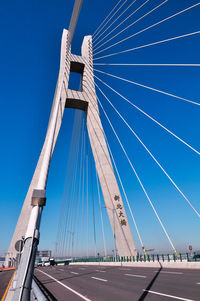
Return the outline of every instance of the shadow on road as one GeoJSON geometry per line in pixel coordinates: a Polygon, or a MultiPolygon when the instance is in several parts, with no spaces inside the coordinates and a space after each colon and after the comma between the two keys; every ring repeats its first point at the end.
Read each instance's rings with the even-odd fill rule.
{"type": "Polygon", "coordinates": [[[146,288],[143,293],[138,300],[139,301],[143,301],[146,297],[148,295],[149,291],[150,290],[152,286],[155,282],[162,269],[162,266],[159,262],[160,266],[160,267],[158,271],[151,281],[146,288]]]}

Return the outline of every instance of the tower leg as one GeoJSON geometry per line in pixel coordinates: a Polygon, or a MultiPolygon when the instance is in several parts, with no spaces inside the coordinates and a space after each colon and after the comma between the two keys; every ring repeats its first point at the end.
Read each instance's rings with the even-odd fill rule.
{"type": "Polygon", "coordinates": [[[61,124],[65,106],[66,98],[66,89],[64,89],[63,78],[64,77],[65,86],[68,87],[69,71],[70,68],[69,55],[66,54],[66,45],[68,36],[68,32],[64,30],[62,38],[61,51],[61,66],[54,98],[53,104],[46,136],[45,140],[38,162],[30,185],[18,220],[6,257],[5,262],[5,266],[8,266],[10,261],[15,260],[17,256],[17,252],[15,246],[16,241],[20,240],[25,236],[31,214],[32,206],[31,204],[32,200],[33,191],[38,188],[44,190],[46,189],[46,184],[47,180],[50,161],[52,156],[55,145],[59,132],[61,124]],[[64,66],[66,71],[64,76],[64,66]]]}
{"type": "Polygon", "coordinates": [[[136,255],[136,249],[128,221],[126,213],[115,175],[105,139],[102,125],[98,108],[97,98],[95,90],[94,81],[92,59],[92,39],[90,35],[84,38],[82,46],[82,57],[86,59],[84,72],[83,75],[83,90],[87,95],[88,106],[87,113],[87,128],[97,171],[99,178],[104,199],[107,211],[114,236],[114,240],[116,244],[117,250],[119,256],[131,256],[136,255]]]}

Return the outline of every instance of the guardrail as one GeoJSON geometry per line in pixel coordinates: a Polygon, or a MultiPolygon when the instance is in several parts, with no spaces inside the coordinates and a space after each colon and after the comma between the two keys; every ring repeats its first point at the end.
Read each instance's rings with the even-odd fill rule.
{"type": "Polygon", "coordinates": [[[195,252],[191,255],[190,253],[164,254],[155,254],[147,255],[127,256],[116,256],[116,258],[112,256],[103,257],[91,258],[84,258],[72,259],[68,261],[70,262],[76,263],[83,262],[178,262],[183,262],[181,261],[188,262],[195,262],[200,261],[200,255],[197,255],[195,252]]]}

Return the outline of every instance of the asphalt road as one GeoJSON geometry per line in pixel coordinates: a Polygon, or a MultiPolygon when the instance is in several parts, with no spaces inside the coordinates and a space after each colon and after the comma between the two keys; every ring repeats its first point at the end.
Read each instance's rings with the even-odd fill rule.
{"type": "Polygon", "coordinates": [[[110,267],[82,265],[71,265],[67,266],[55,266],[36,268],[35,271],[35,275],[52,294],[55,298],[55,300],[64,301],[81,301],[79,300],[94,301],[143,301],[177,300],[192,301],[200,301],[200,270],[189,270],[167,269],[125,267],[110,267]]]}
{"type": "Polygon", "coordinates": [[[14,272],[15,271],[12,270],[8,271],[4,271],[0,272],[0,299],[2,298],[9,282],[14,272]]]}

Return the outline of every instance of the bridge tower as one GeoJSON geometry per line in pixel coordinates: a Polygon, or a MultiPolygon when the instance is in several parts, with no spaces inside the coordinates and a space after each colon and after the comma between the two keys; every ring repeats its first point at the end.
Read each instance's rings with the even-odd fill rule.
{"type": "Polygon", "coordinates": [[[65,108],[70,108],[79,109],[85,111],[88,133],[97,171],[101,186],[107,211],[112,229],[115,236],[116,246],[119,256],[131,256],[136,255],[136,250],[123,203],[106,143],[100,117],[95,89],[93,71],[92,36],[85,36],[82,45],[81,56],[75,55],[71,53],[71,43],[82,3],[82,0],[76,0],[70,24],[69,30],[63,30],[61,48],[60,69],[49,122],[45,140],[29,189],[24,202],[9,249],[6,259],[6,264],[8,265],[9,260],[16,257],[15,242],[25,237],[25,246],[28,245],[28,239],[33,244],[34,239],[39,240],[39,226],[42,209],[46,201],[45,194],[49,168],[55,145],[59,132],[65,108]],[[79,91],[69,89],[68,86],[70,72],[76,72],[81,74],[82,79],[79,91]]]}

